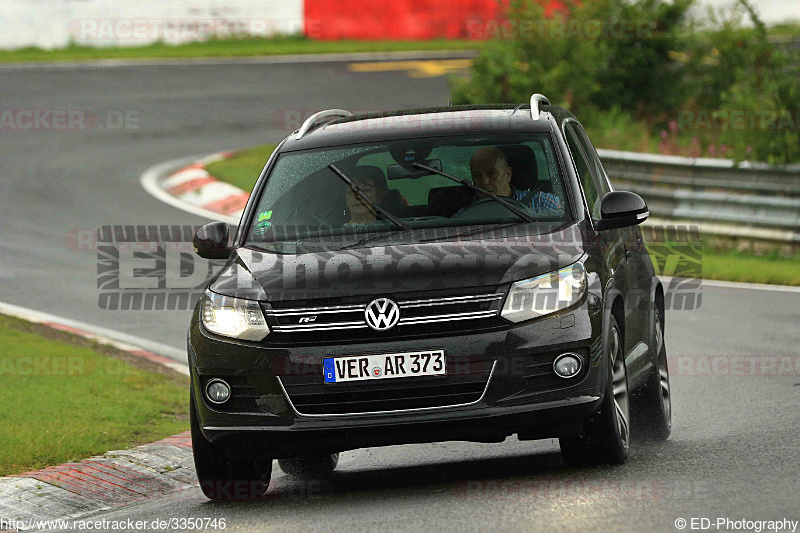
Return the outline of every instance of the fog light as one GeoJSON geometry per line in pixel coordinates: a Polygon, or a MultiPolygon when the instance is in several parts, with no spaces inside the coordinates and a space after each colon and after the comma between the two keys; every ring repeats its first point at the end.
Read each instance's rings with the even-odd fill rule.
{"type": "Polygon", "coordinates": [[[215,404],[221,404],[225,402],[230,398],[231,392],[230,386],[222,379],[212,379],[207,384],[205,389],[208,400],[215,404]]]}
{"type": "Polygon", "coordinates": [[[557,357],[554,362],[553,365],[554,372],[560,377],[565,378],[570,378],[576,376],[580,371],[582,367],[582,360],[580,356],[572,353],[565,353],[557,357]]]}

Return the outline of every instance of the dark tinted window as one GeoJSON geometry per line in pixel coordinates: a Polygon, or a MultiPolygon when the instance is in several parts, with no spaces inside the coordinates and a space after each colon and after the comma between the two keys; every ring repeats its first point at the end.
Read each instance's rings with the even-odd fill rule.
{"type": "Polygon", "coordinates": [[[611,190],[610,183],[601,163],[595,148],[589,139],[585,131],[580,125],[575,126],[580,133],[580,140],[596,178],[596,182],[603,194],[603,195],[611,190]]]}
{"type": "Polygon", "coordinates": [[[581,182],[588,206],[591,211],[593,218],[600,219],[600,202],[603,193],[598,187],[594,177],[590,169],[590,165],[579,137],[572,122],[565,126],[566,140],[576,166],[578,175],[581,182]]]}

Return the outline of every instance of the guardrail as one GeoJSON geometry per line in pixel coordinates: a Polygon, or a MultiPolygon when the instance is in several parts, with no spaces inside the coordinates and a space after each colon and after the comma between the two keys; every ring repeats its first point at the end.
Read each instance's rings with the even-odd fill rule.
{"type": "Polygon", "coordinates": [[[800,248],[800,164],[776,168],[762,163],[743,163],[737,166],[731,159],[691,158],[606,150],[598,150],[605,169],[616,188],[638,193],[646,200],[653,217],[699,225],[702,232],[714,235],[771,242],[787,246],[792,250],[800,248]]]}

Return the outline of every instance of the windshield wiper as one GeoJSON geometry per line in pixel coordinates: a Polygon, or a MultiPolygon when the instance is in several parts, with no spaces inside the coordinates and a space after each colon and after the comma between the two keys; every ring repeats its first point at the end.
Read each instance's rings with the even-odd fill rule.
{"type": "Polygon", "coordinates": [[[397,226],[403,230],[407,229],[407,225],[401,220],[391,213],[378,205],[366,194],[360,189],[358,185],[333,164],[329,164],[328,167],[342,179],[353,191],[357,195],[364,200],[374,209],[392,222],[397,226]]]}
{"type": "Polygon", "coordinates": [[[432,173],[437,174],[457,182],[473,190],[481,193],[497,201],[519,217],[528,222],[536,222],[536,220],[526,213],[513,205],[502,197],[499,196],[475,185],[465,179],[460,178],[428,166],[414,162],[411,166],[426,170],[432,173]]]}

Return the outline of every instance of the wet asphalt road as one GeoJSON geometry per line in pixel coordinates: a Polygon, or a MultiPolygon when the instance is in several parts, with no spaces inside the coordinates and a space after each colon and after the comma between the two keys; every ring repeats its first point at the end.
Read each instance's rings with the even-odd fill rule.
{"type": "MultiPolygon", "coordinates": [[[[628,464],[573,470],[562,465],[555,441],[518,442],[514,436],[502,444],[445,443],[361,450],[345,453],[332,482],[305,487],[289,480],[275,467],[269,502],[212,504],[193,491],[107,513],[103,518],[225,517],[228,530],[486,530],[675,531],[676,518],[800,519],[800,430],[800,367],[785,376],[731,376],[718,369],[705,372],[715,360],[730,363],[738,356],[795,357],[800,353],[800,293],[704,286],[700,309],[668,311],[666,340],[673,370],[674,431],[670,441],[656,445],[635,444],[628,464]]],[[[171,159],[278,140],[297,124],[284,124],[283,116],[331,106],[360,110],[425,106],[447,103],[445,78],[410,78],[403,72],[353,73],[344,62],[315,64],[167,66],[0,71],[0,108],[18,110],[84,110],[102,117],[126,113],[135,119],[136,127],[112,129],[0,131],[0,300],[108,327],[182,348],[189,311],[107,311],[98,307],[97,256],[93,250],[76,250],[69,235],[109,224],[202,224],[206,220],[174,209],[147,195],[138,178],[149,166],[171,159]]]]}

